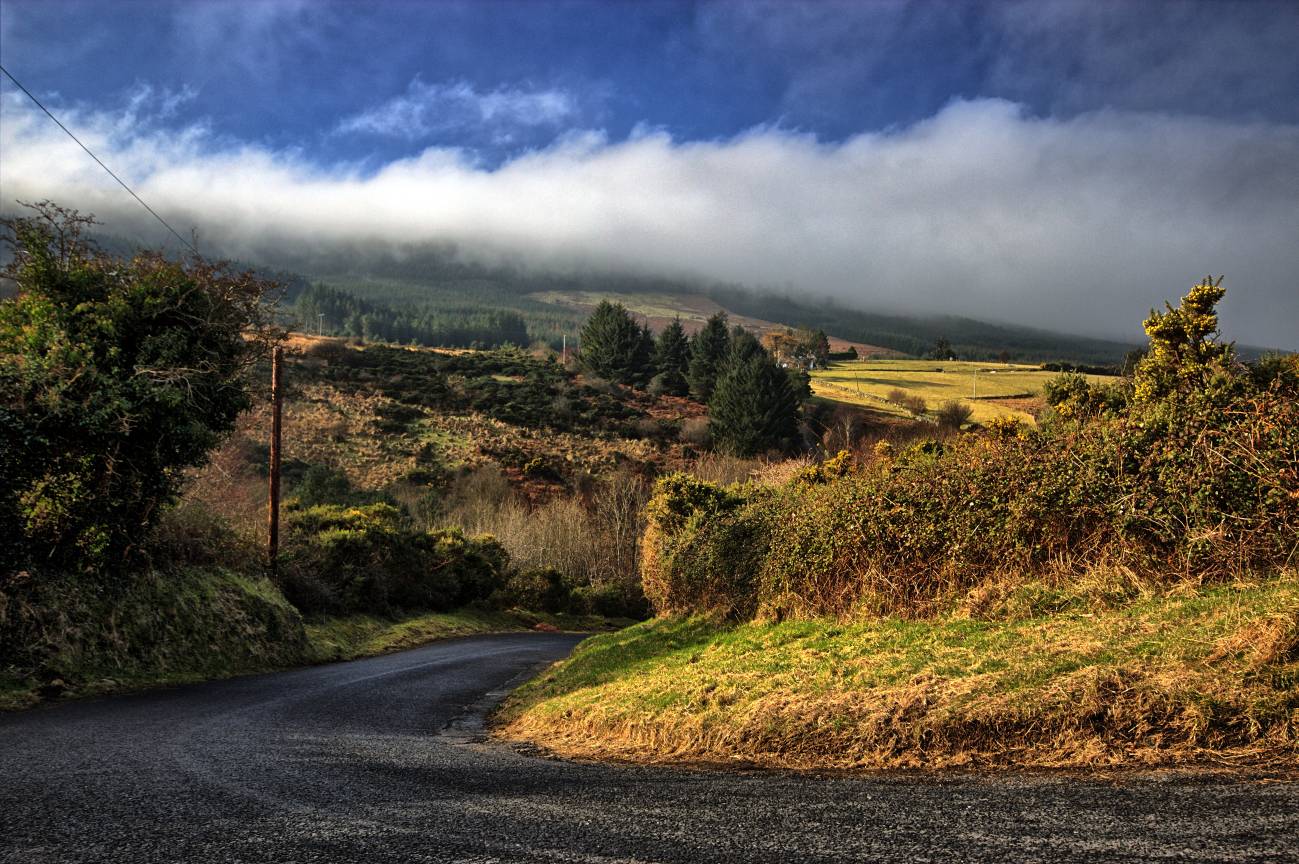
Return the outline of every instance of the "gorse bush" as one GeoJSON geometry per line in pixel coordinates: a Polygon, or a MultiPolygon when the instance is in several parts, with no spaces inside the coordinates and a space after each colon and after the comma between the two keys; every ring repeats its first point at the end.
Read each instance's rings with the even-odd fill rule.
{"type": "Polygon", "coordinates": [[[379,503],[356,507],[325,504],[287,511],[286,536],[279,579],[286,597],[304,613],[391,612],[402,609],[443,611],[486,600],[506,584],[508,556],[501,544],[491,537],[468,538],[458,530],[423,531],[413,528],[404,513],[393,505],[379,503]]]}
{"type": "MultiPolygon", "coordinates": [[[[1002,424],[988,433],[915,444],[870,466],[810,483],[799,477],[777,490],[748,486],[723,489],[676,475],[660,481],[650,505],[643,560],[647,594],[660,613],[715,608],[734,615],[795,616],[865,612],[924,614],[949,604],[995,574],[1040,575],[1107,562],[1129,567],[1155,580],[1214,580],[1279,567],[1296,555],[1299,542],[1299,394],[1292,361],[1271,361],[1267,371],[1234,364],[1228,346],[1202,350],[1181,342],[1195,372],[1161,366],[1148,372],[1158,386],[1138,387],[1132,402],[1097,412],[1062,414],[1039,429],[1002,424]]],[[[1200,304],[1192,333],[1205,339],[1217,328],[1206,321],[1200,304]]],[[[1159,315],[1147,325],[1154,344],[1168,332],[1159,315]]],[[[1069,382],[1060,389],[1067,405],[1086,392],[1069,382]]],[[[1147,363],[1166,363],[1167,354],[1155,346],[1147,363]]]]}

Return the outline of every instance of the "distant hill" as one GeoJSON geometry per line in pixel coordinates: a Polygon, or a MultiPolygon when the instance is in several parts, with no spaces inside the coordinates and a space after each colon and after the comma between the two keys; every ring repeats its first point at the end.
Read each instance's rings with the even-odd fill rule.
{"type": "Polygon", "coordinates": [[[825,330],[842,348],[851,343],[879,356],[926,355],[942,337],[958,355],[971,359],[1008,359],[1035,362],[1057,360],[1090,364],[1117,364],[1136,344],[950,316],[909,316],[862,311],[820,298],[801,299],[751,291],[738,286],[616,273],[544,273],[507,265],[488,266],[459,260],[450,246],[422,248],[397,257],[359,253],[354,256],[330,254],[310,260],[276,262],[276,266],[299,269],[313,282],[322,282],[370,301],[393,305],[412,304],[440,310],[491,307],[519,312],[532,338],[555,342],[564,334],[574,337],[595,298],[619,299],[655,326],[678,314],[688,325],[707,310],[722,309],[750,329],[804,325],[825,330]]]}

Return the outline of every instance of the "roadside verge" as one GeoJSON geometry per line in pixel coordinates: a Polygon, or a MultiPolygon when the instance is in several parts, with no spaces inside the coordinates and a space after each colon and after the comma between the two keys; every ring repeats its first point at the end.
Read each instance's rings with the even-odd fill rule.
{"type": "Polygon", "coordinates": [[[983,621],[960,612],[932,619],[811,620],[738,624],[701,616],[661,618],[583,642],[571,656],[513,693],[496,716],[497,735],[571,757],[655,763],[718,763],[801,769],[1067,768],[1156,767],[1202,764],[1299,769],[1299,574],[1293,573],[1256,583],[1191,589],[1133,600],[1112,608],[1085,608],[983,621]]]}

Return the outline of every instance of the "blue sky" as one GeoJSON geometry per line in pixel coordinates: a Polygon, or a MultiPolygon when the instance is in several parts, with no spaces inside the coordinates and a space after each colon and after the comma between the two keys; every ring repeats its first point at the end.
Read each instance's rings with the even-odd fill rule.
{"type": "MultiPolygon", "coordinates": [[[[0,7],[0,61],[170,214],[236,250],[257,253],[257,241],[309,243],[372,230],[408,242],[452,239],[473,256],[520,255],[548,268],[594,266],[680,273],[842,298],[877,307],[949,311],[1106,333],[1128,332],[1146,309],[1210,269],[1226,271],[1237,331],[1249,339],[1299,344],[1299,261],[1290,240],[1299,235],[1299,2],[712,3],[622,2],[79,2],[7,0],[0,7]],[[1076,294],[1100,278],[1102,302],[1079,302],[1076,294]]],[[[109,190],[56,142],[6,82],[0,104],[0,194],[74,198],[102,215],[119,209],[109,190]]]]}

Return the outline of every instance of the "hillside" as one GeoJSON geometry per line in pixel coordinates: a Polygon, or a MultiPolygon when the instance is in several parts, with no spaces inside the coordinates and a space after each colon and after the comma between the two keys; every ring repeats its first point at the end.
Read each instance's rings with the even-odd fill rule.
{"type": "MultiPolygon", "coordinates": [[[[950,316],[914,316],[873,313],[822,298],[797,298],[708,282],[610,272],[553,273],[508,265],[489,265],[462,258],[453,246],[426,245],[400,249],[388,255],[365,249],[316,250],[310,255],[285,253],[270,263],[273,268],[305,274],[307,279],[354,293],[359,298],[400,306],[422,306],[434,310],[509,310],[522,315],[531,337],[558,345],[563,334],[574,335],[590,306],[604,296],[618,297],[653,323],[678,315],[685,321],[695,320],[706,310],[719,308],[759,332],[773,326],[805,326],[825,330],[839,346],[861,345],[863,354],[925,356],[942,337],[961,357],[1036,362],[1056,360],[1097,365],[1117,365],[1135,344],[950,316]]],[[[300,326],[311,330],[316,322],[302,321],[300,326]]]]}
{"type": "MultiPolygon", "coordinates": [[[[889,441],[748,483],[723,485],[681,473],[661,479],[648,505],[641,564],[645,590],[658,618],[591,644],[516,694],[499,717],[501,734],[573,756],[817,768],[1259,765],[1291,772],[1299,762],[1299,573],[1293,567],[1299,515],[1299,356],[1244,366],[1213,336],[1222,286],[1206,281],[1150,324],[1151,351],[1121,383],[1064,375],[1048,388],[1045,422],[1031,427],[1009,416],[989,418],[986,431],[896,445],[889,441]]],[[[936,386],[920,368],[912,385],[936,386]]],[[[894,382],[906,375],[905,364],[893,363],[894,382]]]]}

